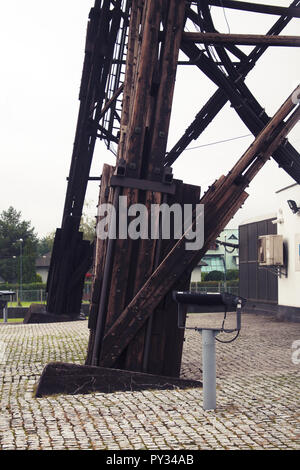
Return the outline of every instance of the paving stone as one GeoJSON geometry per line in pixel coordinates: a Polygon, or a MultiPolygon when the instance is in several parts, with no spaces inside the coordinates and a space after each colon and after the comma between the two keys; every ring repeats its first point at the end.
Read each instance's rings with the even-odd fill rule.
{"type": "MultiPolygon", "coordinates": [[[[292,342],[300,339],[300,323],[279,323],[270,316],[244,315],[241,334],[235,343],[226,344],[216,343],[217,367],[217,410],[208,412],[202,409],[202,389],[130,392],[106,394],[97,393],[86,395],[44,397],[37,399],[33,397],[35,385],[45,365],[52,360],[84,364],[89,332],[86,322],[28,325],[0,325],[0,340],[5,346],[0,366],[0,450],[29,449],[98,449],[147,449],[151,450],[184,449],[198,450],[207,449],[300,449],[300,418],[299,403],[300,365],[292,364],[292,342]]],[[[183,378],[202,380],[201,363],[201,335],[193,330],[186,330],[181,374],[183,378]]],[[[222,314],[207,315],[189,314],[188,325],[215,327],[222,323],[222,314]]]]}

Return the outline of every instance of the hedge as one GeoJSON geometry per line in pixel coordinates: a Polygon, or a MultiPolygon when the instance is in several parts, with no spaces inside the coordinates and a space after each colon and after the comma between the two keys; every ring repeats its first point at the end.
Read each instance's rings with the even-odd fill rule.
{"type": "MultiPolygon", "coordinates": [[[[46,283],[26,283],[22,284],[22,289],[23,291],[30,290],[45,290],[46,288],[46,283]]],[[[0,290],[10,290],[15,291],[20,289],[20,285],[19,284],[5,283],[0,283],[0,290]]],[[[92,282],[86,282],[85,285],[87,286],[91,286],[92,282]]]]}
{"type": "MultiPolygon", "coordinates": [[[[23,284],[22,285],[22,290],[39,290],[47,288],[45,283],[25,283],[23,284]]],[[[19,284],[4,283],[0,283],[0,290],[11,290],[13,291],[21,289],[19,284]]]]}
{"type": "MultiPolygon", "coordinates": [[[[197,281],[199,282],[191,282],[190,289],[194,289],[197,287],[217,287],[224,284],[222,281],[201,281],[203,282],[197,281]]],[[[46,283],[31,283],[29,284],[22,284],[22,291],[31,290],[46,290],[46,283]]],[[[0,290],[10,290],[15,291],[20,289],[19,284],[0,283],[0,290]]],[[[239,280],[230,280],[226,283],[228,287],[239,287],[239,280]]],[[[86,282],[85,285],[87,286],[91,286],[92,282],[86,282]]]]}
{"type": "MultiPolygon", "coordinates": [[[[217,287],[221,284],[222,285],[225,283],[222,281],[199,281],[197,282],[191,282],[191,288],[200,287],[217,287]]],[[[231,281],[227,281],[226,283],[228,287],[238,287],[239,285],[239,280],[229,280],[231,281]]]]}

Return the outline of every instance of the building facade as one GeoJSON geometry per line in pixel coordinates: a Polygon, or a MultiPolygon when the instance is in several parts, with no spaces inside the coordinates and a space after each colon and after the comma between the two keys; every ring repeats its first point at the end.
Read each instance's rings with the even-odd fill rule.
{"type": "Polygon", "coordinates": [[[228,270],[239,270],[239,250],[238,246],[236,248],[232,247],[227,247],[219,243],[218,240],[222,242],[227,242],[234,245],[238,245],[239,242],[239,229],[227,229],[227,228],[222,231],[217,240],[206,253],[202,260],[202,265],[199,264],[193,271],[191,281],[194,282],[200,282],[203,277],[203,273],[207,273],[213,271],[221,271],[224,276],[224,280],[226,280],[226,274],[228,270]]]}
{"type": "Polygon", "coordinates": [[[240,295],[248,300],[244,311],[262,313],[271,313],[281,320],[300,321],[300,200],[300,187],[297,183],[276,191],[274,214],[243,222],[239,228],[240,250],[240,295]],[[259,236],[276,234],[282,237],[281,244],[283,259],[282,264],[277,266],[264,266],[258,260],[259,236]]]}
{"type": "Polygon", "coordinates": [[[51,256],[51,252],[49,252],[42,256],[37,258],[36,261],[35,265],[36,269],[36,273],[40,275],[42,279],[42,282],[45,283],[47,282],[48,274],[50,266],[51,256]]]}

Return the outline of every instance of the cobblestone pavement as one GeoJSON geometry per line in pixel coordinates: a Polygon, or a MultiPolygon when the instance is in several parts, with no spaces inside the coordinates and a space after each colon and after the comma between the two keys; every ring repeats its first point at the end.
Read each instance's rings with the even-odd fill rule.
{"type": "MultiPolygon", "coordinates": [[[[300,412],[299,405],[300,365],[297,360],[292,361],[292,343],[300,338],[300,323],[278,323],[270,317],[244,315],[242,332],[237,340],[230,344],[217,343],[217,410],[205,412],[202,408],[202,389],[131,392],[106,394],[96,393],[85,395],[60,395],[35,399],[33,395],[34,387],[46,363],[53,361],[84,363],[88,337],[87,321],[37,325],[9,324],[0,326],[0,449],[147,449],[152,450],[169,449],[300,449],[300,412]]],[[[184,347],[182,377],[201,379],[201,335],[193,330],[187,330],[184,347]]],[[[222,324],[222,314],[208,315],[190,314],[188,321],[189,326],[201,325],[214,326],[222,324]]]]}

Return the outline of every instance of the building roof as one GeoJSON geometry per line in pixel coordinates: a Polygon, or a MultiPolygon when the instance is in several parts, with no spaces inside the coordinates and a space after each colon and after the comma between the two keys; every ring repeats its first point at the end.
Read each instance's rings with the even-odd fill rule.
{"type": "Polygon", "coordinates": [[[45,268],[49,268],[50,264],[51,256],[51,252],[49,252],[42,256],[37,258],[35,264],[36,268],[40,268],[44,267],[45,268]]]}
{"type": "Polygon", "coordinates": [[[0,296],[13,295],[16,293],[13,291],[9,291],[7,290],[3,291],[5,290],[1,291],[3,290],[0,291],[0,296]]]}
{"type": "Polygon", "coordinates": [[[239,226],[248,225],[246,224],[254,223],[266,220],[276,219],[277,218],[277,214],[275,213],[267,214],[266,214],[251,218],[248,219],[240,223],[239,226]]]}
{"type": "Polygon", "coordinates": [[[205,261],[201,260],[198,264],[198,266],[207,266],[207,263],[205,261]]]}

